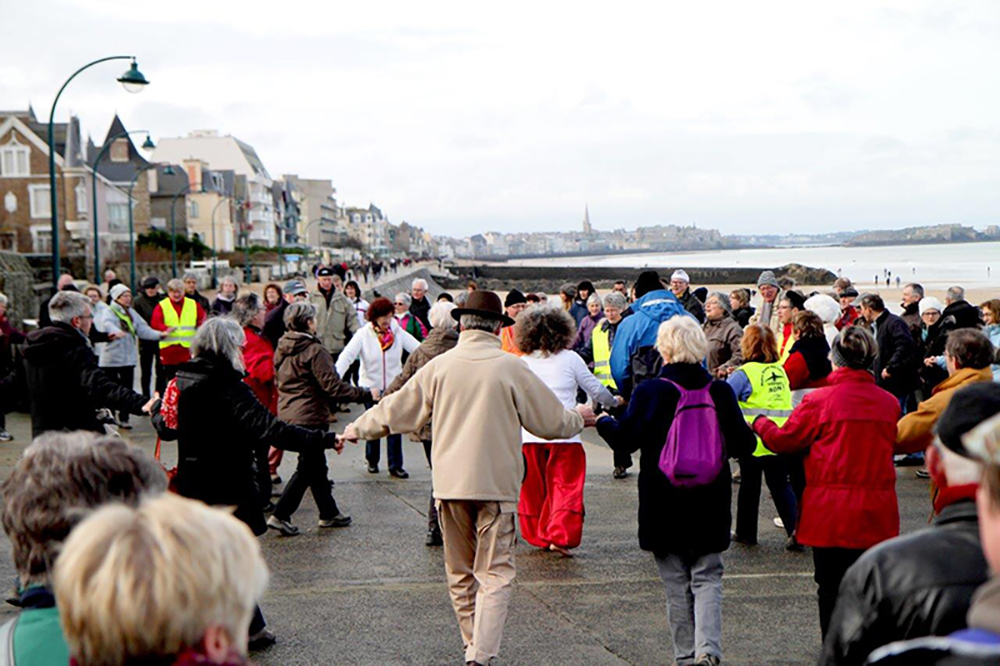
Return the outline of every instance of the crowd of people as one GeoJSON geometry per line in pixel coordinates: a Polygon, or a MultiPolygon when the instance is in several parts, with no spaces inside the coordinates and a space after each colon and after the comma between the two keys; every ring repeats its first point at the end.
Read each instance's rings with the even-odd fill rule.
{"type": "Polygon", "coordinates": [[[402,436],[420,440],[432,475],[426,544],[443,548],[443,562],[467,664],[485,664],[498,655],[515,576],[515,536],[558,557],[571,558],[584,537],[586,458],[581,432],[591,426],[613,452],[613,478],[627,479],[637,451],[639,547],[651,553],[664,588],[675,662],[714,665],[722,661],[724,553],[732,544],[756,549],[762,482],[766,482],[788,551],[812,551],[824,664],[995,663],[1000,659],[1000,606],[990,571],[1000,565],[1000,299],[974,305],[954,286],[939,300],[914,283],[905,286],[898,316],[877,292],[861,293],[846,279],[808,294],[789,279],[764,270],[753,289],[693,290],[688,272],[642,272],[631,286],[618,280],[602,295],[591,281],[562,285],[556,298],[512,289],[503,297],[475,285],[431,299],[427,281],[414,279],[408,291],[367,300],[346,266],[317,266],[315,290],[299,279],[267,284],[259,296],[226,277],[212,303],[199,292],[195,274],[161,284],[147,276],[136,295],[113,277],[79,291],[70,277],[44,305],[37,330],[25,334],[3,316],[8,301],[0,294],[2,412],[18,390],[9,346],[20,344],[34,440],[3,487],[3,524],[13,544],[22,620],[0,628],[14,638],[7,649],[23,663],[244,663],[247,651],[274,643],[259,603],[268,575],[255,538],[272,529],[284,538],[302,534],[292,520],[308,489],[319,511],[318,528],[344,528],[353,523],[334,500],[326,452],[364,439],[368,473],[378,474],[384,437],[390,476],[405,481],[402,436]],[[910,465],[929,483],[934,525],[900,537],[896,466],[910,465]],[[113,436],[137,415],[149,416],[161,441],[177,441],[178,465],[169,470],[113,436]],[[364,414],[337,434],[331,430],[346,403],[364,404],[364,414]],[[298,454],[295,472],[285,484],[277,473],[285,450],[298,454]],[[111,592],[122,584],[136,592],[128,597],[111,592]],[[189,618],[174,613],[178,603],[192,609],[189,618]]]}

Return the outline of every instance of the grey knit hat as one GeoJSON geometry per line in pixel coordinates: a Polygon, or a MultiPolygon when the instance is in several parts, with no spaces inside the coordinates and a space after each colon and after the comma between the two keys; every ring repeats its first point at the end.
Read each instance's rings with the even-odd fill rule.
{"type": "Polygon", "coordinates": [[[765,285],[771,285],[776,288],[780,288],[780,286],[773,271],[769,270],[765,270],[760,275],[757,282],[757,287],[758,289],[765,285]]]}

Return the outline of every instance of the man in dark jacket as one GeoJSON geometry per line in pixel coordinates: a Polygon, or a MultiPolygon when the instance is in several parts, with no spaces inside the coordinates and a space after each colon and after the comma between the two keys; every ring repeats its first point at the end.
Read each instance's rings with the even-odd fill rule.
{"type": "Polygon", "coordinates": [[[904,313],[900,316],[909,328],[915,339],[919,339],[922,323],[919,311],[919,303],[925,294],[923,287],[917,283],[909,283],[903,288],[901,304],[904,313]]]}
{"type": "Polygon", "coordinates": [[[936,518],[933,527],[886,541],[867,551],[848,571],[841,584],[836,609],[825,642],[820,665],[864,665],[871,651],[890,642],[928,636],[943,636],[966,627],[966,614],[975,590],[987,580],[990,572],[981,547],[975,497],[982,469],[963,445],[962,436],[982,421],[1000,411],[1000,386],[973,391],[958,390],[937,424],[938,440],[927,449],[927,466],[937,488],[934,504],[936,518]],[[997,399],[989,401],[990,393],[997,395],[997,399]]]}
{"type": "Polygon", "coordinates": [[[874,368],[877,385],[888,391],[898,398],[905,414],[907,401],[917,386],[917,368],[916,347],[911,333],[905,322],[898,316],[887,311],[881,297],[876,294],[864,294],[859,298],[860,313],[872,328],[877,341],[879,354],[874,368]]]}
{"type": "Polygon", "coordinates": [[[429,320],[429,313],[431,306],[426,296],[428,289],[428,285],[427,281],[421,278],[413,279],[411,286],[411,295],[412,301],[409,309],[410,313],[419,320],[427,331],[433,329],[429,320]]]}
{"type": "MultiPolygon", "coordinates": [[[[932,636],[888,644],[872,653],[868,663],[880,666],[897,666],[928,665],[951,666],[994,665],[1000,663],[1000,577],[994,574],[973,594],[966,617],[967,627],[943,637],[932,636]]],[[[962,405],[959,424],[951,432],[967,430],[960,443],[971,456],[986,464],[981,487],[977,495],[979,530],[987,563],[994,572],[1000,570],[1000,468],[1000,457],[994,445],[1000,436],[1000,384],[989,382],[969,386],[957,392],[951,404],[957,408],[962,405]]],[[[957,575],[964,562],[943,560],[957,575]]],[[[942,430],[941,439],[949,438],[949,432],[942,430]]]]}
{"type": "MultiPolygon", "coordinates": [[[[152,376],[154,365],[156,376],[156,390],[162,394],[166,385],[160,361],[159,341],[139,339],[141,379],[140,386],[143,396],[147,398],[151,396],[152,376]]],[[[157,304],[167,296],[160,289],[160,281],[154,276],[147,276],[142,280],[140,294],[133,300],[133,307],[146,323],[151,325],[153,312],[157,304]]]]}
{"type": "Polygon", "coordinates": [[[677,299],[689,313],[697,319],[699,323],[704,324],[706,317],[703,304],[697,297],[693,295],[690,289],[690,279],[687,273],[682,269],[676,269],[671,277],[670,288],[677,299]]]}
{"type": "Polygon", "coordinates": [[[963,287],[953,286],[946,291],[946,305],[941,317],[941,332],[945,333],[962,328],[979,328],[982,324],[981,311],[966,301],[963,287]]]}
{"type": "Polygon", "coordinates": [[[97,358],[87,340],[93,321],[89,298],[74,291],[57,292],[48,305],[53,325],[29,333],[23,353],[31,407],[33,438],[47,431],[69,430],[87,430],[104,434],[104,428],[96,411],[105,407],[115,411],[138,415],[149,412],[147,401],[139,394],[123,386],[99,369],[97,358]]]}
{"type": "Polygon", "coordinates": [[[192,299],[207,313],[212,312],[211,305],[207,298],[198,291],[198,276],[193,273],[188,273],[183,276],[183,281],[185,293],[185,297],[192,299]]]}
{"type": "MultiPolygon", "coordinates": [[[[52,298],[51,296],[43,301],[40,305],[38,320],[38,328],[41,329],[52,325],[52,321],[49,313],[49,305],[52,298]]],[[[77,291],[73,276],[67,273],[63,273],[59,278],[57,282],[57,293],[68,290],[77,291]]]]}

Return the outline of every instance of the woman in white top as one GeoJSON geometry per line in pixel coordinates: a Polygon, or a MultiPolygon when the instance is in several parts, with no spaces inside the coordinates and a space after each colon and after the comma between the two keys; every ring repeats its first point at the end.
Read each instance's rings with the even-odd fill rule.
{"type": "MultiPolygon", "coordinates": [[[[537,547],[557,552],[566,557],[572,556],[568,550],[580,544],[584,517],[583,496],[586,467],[585,453],[579,436],[557,442],[541,440],[522,429],[523,451],[526,463],[526,475],[522,486],[518,510],[522,535],[527,542],[537,547]]],[[[580,388],[606,409],[615,406],[619,400],[591,373],[580,356],[570,350],[576,336],[576,326],[572,317],[564,310],[539,304],[524,310],[518,318],[515,331],[518,348],[524,353],[523,359],[529,367],[556,395],[567,409],[574,409],[580,388]]]]}
{"type": "Polygon", "coordinates": [[[366,314],[369,307],[369,302],[362,298],[362,292],[357,282],[353,280],[349,280],[344,287],[344,292],[345,296],[354,309],[358,318],[359,326],[363,328],[367,324],[366,314]]]}
{"type": "MultiPolygon", "coordinates": [[[[344,377],[354,361],[360,359],[361,364],[358,385],[367,389],[375,389],[381,395],[402,370],[402,356],[404,351],[411,353],[421,344],[412,336],[401,328],[394,320],[394,304],[386,298],[377,298],[370,305],[367,311],[368,324],[355,333],[337,359],[336,368],[338,375],[344,377]]],[[[387,448],[389,475],[402,479],[409,478],[403,467],[401,437],[398,433],[387,436],[387,448]]],[[[380,440],[368,440],[366,444],[366,455],[369,473],[377,474],[380,457],[380,440]]],[[[366,407],[370,408],[374,403],[369,401],[366,407]]]]}

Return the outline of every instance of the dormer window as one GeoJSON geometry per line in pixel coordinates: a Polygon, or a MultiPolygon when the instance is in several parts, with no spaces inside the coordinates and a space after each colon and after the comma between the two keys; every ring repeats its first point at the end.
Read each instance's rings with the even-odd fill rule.
{"type": "Polygon", "coordinates": [[[17,141],[16,135],[12,135],[11,140],[0,148],[0,176],[5,177],[24,177],[30,175],[30,151],[29,147],[21,144],[17,141]]]}
{"type": "Polygon", "coordinates": [[[129,161],[129,142],[127,138],[120,138],[115,140],[111,147],[110,151],[111,159],[112,161],[121,163],[129,161]]]}

